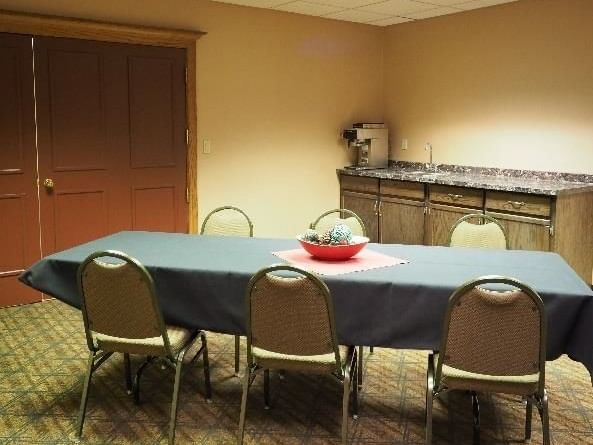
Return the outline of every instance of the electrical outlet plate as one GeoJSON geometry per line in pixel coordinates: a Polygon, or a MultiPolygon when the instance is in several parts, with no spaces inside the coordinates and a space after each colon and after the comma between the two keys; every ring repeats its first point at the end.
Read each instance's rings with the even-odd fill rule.
{"type": "Polygon", "coordinates": [[[210,154],[211,152],[211,141],[206,139],[204,140],[203,141],[203,153],[206,154],[210,154]]]}
{"type": "Polygon", "coordinates": [[[401,145],[401,149],[403,150],[407,150],[408,148],[408,140],[404,138],[405,139],[402,139],[401,145]]]}

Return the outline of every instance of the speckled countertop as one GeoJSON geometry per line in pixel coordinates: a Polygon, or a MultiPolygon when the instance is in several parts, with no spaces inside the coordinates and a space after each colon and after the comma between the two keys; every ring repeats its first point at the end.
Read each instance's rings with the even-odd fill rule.
{"type": "Polygon", "coordinates": [[[550,172],[472,167],[449,165],[434,165],[427,168],[425,164],[408,162],[396,162],[390,161],[390,168],[366,170],[338,169],[337,173],[346,175],[429,183],[493,190],[555,196],[558,195],[593,191],[593,175],[550,172]]]}

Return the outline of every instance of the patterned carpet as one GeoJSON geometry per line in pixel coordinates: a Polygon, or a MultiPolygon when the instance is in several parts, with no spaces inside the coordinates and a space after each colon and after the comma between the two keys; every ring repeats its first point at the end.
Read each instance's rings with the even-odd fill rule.
{"type": "MultiPolygon", "coordinates": [[[[57,300],[0,310],[0,444],[71,444],[78,410],[87,353],[80,313],[57,300]]],[[[365,364],[365,386],[361,399],[360,418],[350,422],[350,444],[423,444],[426,353],[406,350],[375,349],[365,364]]],[[[276,374],[271,377],[272,410],[263,410],[262,378],[258,377],[250,393],[246,432],[246,444],[338,444],[340,432],[340,387],[332,377],[319,377],[288,373],[282,381],[276,374]]],[[[171,370],[153,366],[148,368],[143,379],[143,403],[137,407],[126,393],[123,383],[123,361],[121,357],[112,357],[93,378],[82,444],[165,444],[173,379],[171,370]]],[[[180,395],[180,410],[177,428],[177,443],[216,444],[235,444],[241,392],[240,382],[233,374],[233,341],[230,335],[209,334],[209,343],[213,391],[213,403],[205,403],[201,362],[185,368],[180,395]]],[[[547,365],[547,385],[549,393],[552,443],[558,445],[593,444],[593,392],[588,374],[582,365],[564,357],[547,365]]],[[[522,442],[524,411],[520,401],[515,397],[481,395],[482,444],[513,444],[522,442]]],[[[470,444],[472,436],[471,403],[467,394],[453,393],[435,405],[434,444],[470,444]]],[[[534,415],[532,444],[541,443],[541,423],[534,415]]]]}

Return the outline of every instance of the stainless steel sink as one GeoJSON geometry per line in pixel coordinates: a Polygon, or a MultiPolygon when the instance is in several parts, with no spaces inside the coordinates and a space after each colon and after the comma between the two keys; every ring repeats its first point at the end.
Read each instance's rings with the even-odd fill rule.
{"type": "Polygon", "coordinates": [[[425,170],[421,170],[417,171],[407,171],[403,173],[408,174],[419,175],[423,177],[427,177],[429,176],[431,177],[442,176],[450,174],[449,172],[433,172],[425,170]]]}

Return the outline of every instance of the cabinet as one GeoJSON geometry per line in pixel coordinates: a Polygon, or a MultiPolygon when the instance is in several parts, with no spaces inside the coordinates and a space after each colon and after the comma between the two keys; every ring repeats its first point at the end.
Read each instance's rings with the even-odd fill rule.
{"type": "Polygon", "coordinates": [[[550,251],[560,254],[587,283],[592,283],[593,253],[593,191],[560,191],[554,196],[511,192],[505,192],[418,182],[340,175],[341,187],[341,205],[356,212],[365,222],[371,241],[389,243],[447,245],[450,227],[462,216],[472,213],[485,213],[497,219],[505,229],[510,249],[550,251]]]}
{"type": "Polygon", "coordinates": [[[485,206],[486,213],[499,221],[506,231],[509,249],[550,251],[551,246],[552,223],[551,218],[552,201],[551,197],[508,192],[497,192],[487,191],[485,206]]]}
{"type": "Polygon", "coordinates": [[[425,196],[423,184],[419,183],[401,181],[381,180],[370,178],[341,176],[341,207],[351,210],[358,214],[364,222],[371,242],[377,242],[407,244],[423,244],[424,240],[425,196]]]}
{"type": "Polygon", "coordinates": [[[482,213],[483,199],[483,191],[478,189],[467,188],[452,186],[446,186],[433,184],[429,186],[429,197],[428,218],[426,230],[427,234],[427,244],[434,245],[447,246],[449,241],[449,232],[454,223],[460,218],[468,214],[477,213],[482,213]]]}

